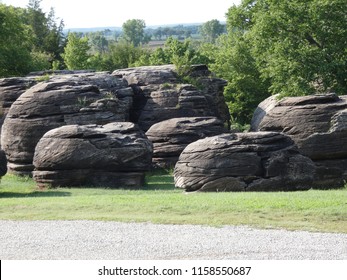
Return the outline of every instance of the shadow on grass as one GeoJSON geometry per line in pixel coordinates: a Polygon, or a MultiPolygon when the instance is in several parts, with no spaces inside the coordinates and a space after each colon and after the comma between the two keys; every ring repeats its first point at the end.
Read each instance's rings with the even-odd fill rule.
{"type": "Polygon", "coordinates": [[[1,192],[0,190],[0,199],[3,198],[26,198],[45,197],[64,197],[71,196],[71,194],[70,192],[52,191],[35,191],[30,193],[26,193],[8,192],[1,192]]]}
{"type": "Polygon", "coordinates": [[[146,177],[145,185],[143,189],[142,187],[141,190],[174,190],[175,188],[174,183],[173,176],[167,175],[154,175],[146,177]]]}

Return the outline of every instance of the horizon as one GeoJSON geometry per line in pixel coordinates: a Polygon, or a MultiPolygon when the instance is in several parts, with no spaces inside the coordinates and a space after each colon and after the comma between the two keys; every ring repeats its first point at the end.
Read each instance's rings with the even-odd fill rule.
{"type": "MultiPolygon", "coordinates": [[[[130,19],[141,19],[145,21],[147,27],[183,24],[185,25],[189,24],[202,23],[215,19],[222,21],[226,21],[226,14],[229,8],[240,3],[242,0],[233,0],[195,1],[177,0],[169,3],[161,0],[146,0],[118,1],[106,0],[90,1],[86,2],[82,0],[62,0],[58,1],[50,0],[42,0],[40,6],[45,13],[49,14],[50,8],[54,8],[56,18],[64,20],[64,29],[92,28],[113,27],[121,27],[123,23],[130,19]]],[[[24,8],[28,6],[29,0],[0,0],[0,3],[24,8]]]]}

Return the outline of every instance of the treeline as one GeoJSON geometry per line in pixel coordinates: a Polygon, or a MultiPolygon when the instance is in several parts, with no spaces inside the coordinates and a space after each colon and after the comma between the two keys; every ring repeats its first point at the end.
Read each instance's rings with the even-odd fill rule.
{"type": "Polygon", "coordinates": [[[110,32],[76,33],[69,33],[66,39],[62,34],[62,22],[57,25],[54,20],[54,12],[46,17],[37,5],[40,1],[31,0],[27,9],[18,9],[0,4],[0,23],[7,28],[0,28],[0,76],[20,75],[32,70],[67,68],[72,69],[91,69],[112,71],[121,68],[146,65],[175,64],[181,74],[185,75],[192,64],[205,63],[218,76],[229,81],[224,93],[234,123],[248,124],[257,104],[272,94],[279,94],[283,96],[295,96],[315,93],[334,92],[341,94],[347,94],[347,12],[347,0],[297,0],[287,1],[265,0],[243,0],[240,5],[232,6],[227,12],[226,32],[225,26],[216,20],[209,21],[198,27],[202,40],[191,40],[188,33],[173,34],[165,33],[163,29],[154,29],[152,34],[146,33],[145,21],[138,19],[130,19],[122,25],[122,34],[112,37],[110,32]],[[148,42],[153,39],[166,39],[164,46],[153,48],[148,47],[148,42]],[[50,34],[51,39],[47,40],[43,34],[50,34]],[[180,36],[186,36],[184,41],[180,36]]]}
{"type": "Polygon", "coordinates": [[[54,64],[58,65],[63,61],[61,55],[64,50],[65,39],[63,33],[64,24],[62,19],[58,24],[53,7],[47,16],[40,7],[41,0],[30,0],[26,9],[18,8],[0,3],[0,77],[12,76],[25,74],[31,71],[46,69],[50,69],[54,64]]]}

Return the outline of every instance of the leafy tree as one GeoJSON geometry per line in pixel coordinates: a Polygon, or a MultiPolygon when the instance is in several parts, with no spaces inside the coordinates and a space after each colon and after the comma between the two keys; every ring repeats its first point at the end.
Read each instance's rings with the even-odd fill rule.
{"type": "Polygon", "coordinates": [[[0,3],[0,77],[15,76],[24,74],[30,71],[31,69],[30,40],[28,27],[24,24],[21,19],[23,15],[23,9],[11,7],[0,3]]]}
{"type": "Polygon", "coordinates": [[[199,31],[205,41],[209,42],[214,43],[218,36],[220,36],[225,30],[225,26],[221,24],[218,20],[215,19],[213,20],[208,21],[201,26],[199,31]]]}
{"type": "Polygon", "coordinates": [[[294,0],[290,1],[262,0],[253,1],[249,0],[243,0],[240,6],[231,8],[228,13],[228,27],[244,30],[244,35],[252,46],[252,52],[263,80],[269,79],[271,83],[270,88],[271,93],[280,93],[284,95],[304,95],[319,91],[334,91],[341,94],[347,92],[347,0],[294,0]]]}
{"type": "Polygon", "coordinates": [[[122,26],[123,32],[123,36],[126,41],[133,44],[136,47],[144,43],[148,43],[150,39],[147,35],[146,37],[144,30],[146,26],[144,20],[138,19],[130,19],[132,20],[127,20],[122,26]]]}
{"type": "Polygon", "coordinates": [[[114,42],[109,45],[109,51],[102,56],[101,60],[102,66],[102,70],[112,71],[116,69],[126,68],[131,67],[136,65],[137,61],[139,61],[141,57],[144,59],[144,57],[147,57],[146,50],[140,47],[135,47],[134,45],[123,40],[119,42],[114,42]]]}
{"type": "Polygon", "coordinates": [[[109,42],[103,34],[103,32],[93,32],[89,34],[88,35],[89,41],[92,49],[94,52],[101,53],[105,53],[108,49],[109,42]]]}
{"type": "Polygon", "coordinates": [[[89,53],[90,47],[88,43],[88,38],[86,37],[79,37],[74,33],[69,33],[67,40],[67,44],[65,48],[64,49],[64,54],[62,55],[64,59],[64,61],[68,69],[72,70],[85,69],[89,68],[89,60],[91,56],[89,53]]]}

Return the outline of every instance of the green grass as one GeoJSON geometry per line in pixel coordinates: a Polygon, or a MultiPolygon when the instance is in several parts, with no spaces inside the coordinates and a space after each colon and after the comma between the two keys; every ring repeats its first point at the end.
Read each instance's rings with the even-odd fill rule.
{"type": "Polygon", "coordinates": [[[12,175],[6,175],[2,180],[0,186],[0,220],[75,220],[79,219],[90,220],[137,222],[146,222],[170,224],[197,224],[217,226],[228,225],[247,225],[260,228],[283,228],[293,230],[303,230],[327,232],[338,232],[347,233],[347,189],[323,191],[312,190],[304,192],[236,193],[192,193],[186,194],[182,190],[174,189],[172,176],[166,175],[156,175],[148,176],[146,188],[142,190],[119,190],[84,188],[64,188],[41,190],[37,189],[33,180],[28,178],[19,178],[12,175]]]}

